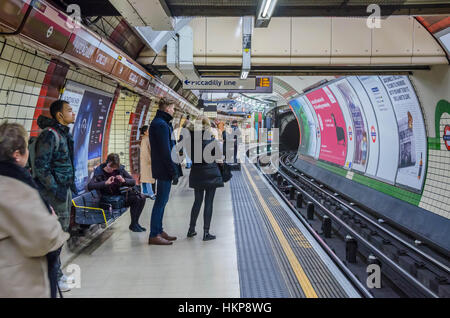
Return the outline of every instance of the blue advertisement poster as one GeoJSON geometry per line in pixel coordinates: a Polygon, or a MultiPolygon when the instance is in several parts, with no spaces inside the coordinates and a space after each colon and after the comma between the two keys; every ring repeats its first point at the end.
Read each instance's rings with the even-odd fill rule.
{"type": "Polygon", "coordinates": [[[101,164],[104,132],[106,122],[112,100],[112,95],[75,83],[71,83],[66,85],[62,98],[75,100],[74,96],[77,94],[79,103],[72,105],[76,113],[76,120],[72,128],[72,132],[74,139],[74,156],[75,178],[75,183],[78,193],[81,194],[86,191],[86,187],[90,174],[97,165],[101,164]]]}

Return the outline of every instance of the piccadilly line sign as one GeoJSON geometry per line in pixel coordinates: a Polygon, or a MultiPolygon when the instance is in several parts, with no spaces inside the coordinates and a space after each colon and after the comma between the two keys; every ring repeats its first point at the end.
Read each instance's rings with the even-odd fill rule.
{"type": "Polygon", "coordinates": [[[244,79],[229,77],[209,77],[205,78],[201,78],[200,80],[187,80],[189,79],[183,81],[183,89],[198,90],[234,90],[247,89],[254,90],[256,87],[256,78],[250,78],[244,79]]]}

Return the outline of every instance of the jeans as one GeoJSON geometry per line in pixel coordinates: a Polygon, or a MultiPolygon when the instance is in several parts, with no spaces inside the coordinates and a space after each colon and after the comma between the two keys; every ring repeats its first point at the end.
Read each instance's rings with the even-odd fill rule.
{"type": "Polygon", "coordinates": [[[186,168],[189,169],[192,167],[192,161],[187,154],[186,150],[185,149],[186,157],[186,168]]]}
{"type": "Polygon", "coordinates": [[[152,184],[148,183],[144,183],[140,184],[142,185],[142,193],[150,196],[154,195],[153,187],[152,184]]]}
{"type": "Polygon", "coordinates": [[[165,207],[168,201],[170,193],[172,182],[171,180],[157,180],[157,190],[156,199],[152,211],[150,229],[151,227],[150,237],[155,237],[163,232],[163,228],[162,223],[165,207]]]}
{"type": "Polygon", "coordinates": [[[213,206],[213,202],[216,190],[216,188],[212,188],[208,189],[194,189],[195,199],[191,212],[190,227],[191,231],[195,229],[196,223],[200,210],[203,201],[204,193],[206,192],[205,196],[204,217],[204,227],[203,225],[204,232],[209,232],[210,224],[212,218],[213,206]]]}

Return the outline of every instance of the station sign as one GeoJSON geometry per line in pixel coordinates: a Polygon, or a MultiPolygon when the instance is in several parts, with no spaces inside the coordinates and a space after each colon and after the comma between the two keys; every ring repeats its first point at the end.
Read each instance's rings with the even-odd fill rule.
{"type": "Polygon", "coordinates": [[[217,116],[217,105],[205,105],[203,114],[209,118],[216,118],[217,116]]]}
{"type": "Polygon", "coordinates": [[[450,126],[448,125],[446,125],[444,130],[443,139],[447,149],[448,150],[450,151],[450,126]]]}
{"type": "Polygon", "coordinates": [[[234,77],[205,77],[198,80],[187,80],[189,79],[183,81],[183,89],[196,90],[238,90],[247,89],[254,90],[256,86],[256,79],[252,78],[242,79],[234,77]]]}
{"type": "MultiPolygon", "coordinates": [[[[198,88],[198,86],[194,88],[188,87],[186,81],[183,82],[183,89],[190,89],[199,90],[203,92],[218,93],[223,93],[225,89],[227,92],[242,93],[252,93],[271,94],[273,91],[273,76],[255,76],[257,77],[248,78],[244,80],[237,78],[229,78],[219,77],[219,79],[233,80],[237,80],[241,82],[251,81],[251,85],[245,87],[239,88],[239,85],[229,86],[227,88],[223,86],[216,88],[216,86],[210,85],[205,88],[198,88]]],[[[207,80],[216,79],[218,78],[206,77],[201,80],[207,80]]],[[[193,81],[189,81],[189,85],[190,83],[193,81]]]]}

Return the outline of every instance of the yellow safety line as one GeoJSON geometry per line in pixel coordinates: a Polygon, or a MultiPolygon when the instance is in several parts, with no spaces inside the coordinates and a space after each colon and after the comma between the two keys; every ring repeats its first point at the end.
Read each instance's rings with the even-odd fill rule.
{"type": "Polygon", "coordinates": [[[102,211],[104,219],[106,226],[108,225],[105,214],[104,210],[100,208],[89,207],[83,206],[77,206],[74,200],[72,200],[73,205],[77,208],[81,208],[93,210],[98,210],[102,211]]]}
{"type": "Polygon", "coordinates": [[[251,177],[245,165],[243,165],[244,169],[251,184],[266,214],[272,226],[293,270],[300,285],[307,298],[318,298],[318,297],[308,278],[299,262],[286,238],[283,233],[278,223],[275,219],[273,215],[256,186],[251,177]]]}

